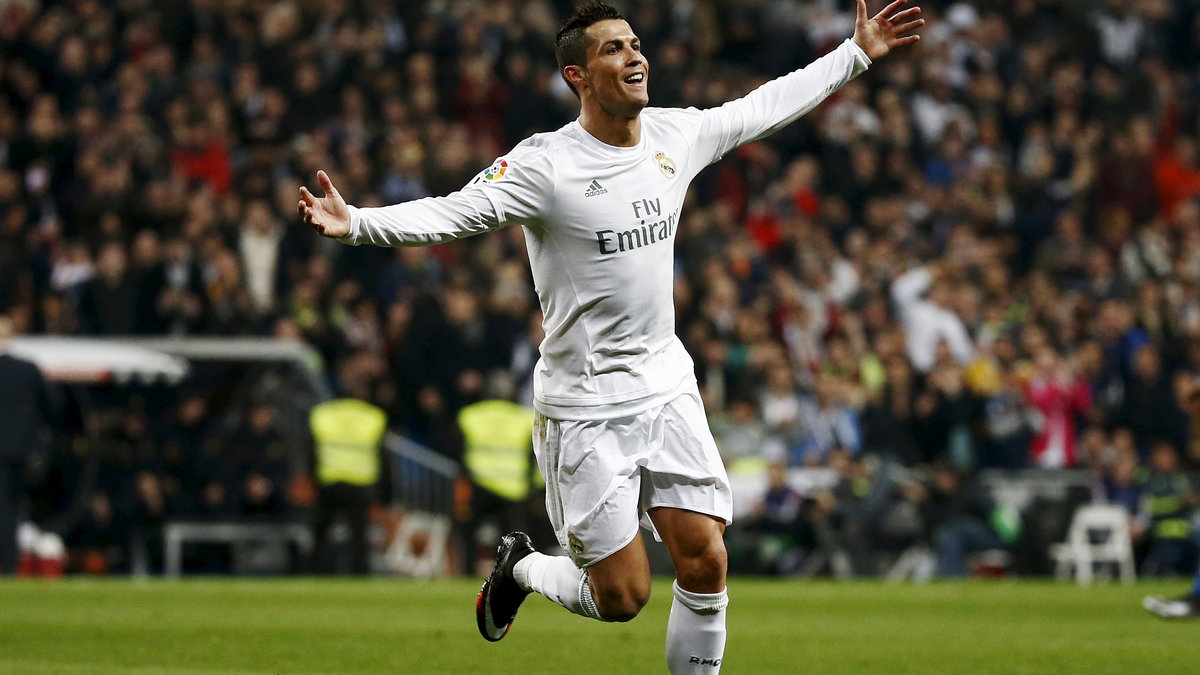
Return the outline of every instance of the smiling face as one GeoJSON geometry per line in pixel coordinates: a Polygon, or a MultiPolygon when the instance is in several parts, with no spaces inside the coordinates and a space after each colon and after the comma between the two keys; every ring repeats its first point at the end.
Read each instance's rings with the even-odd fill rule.
{"type": "Polygon", "coordinates": [[[616,117],[633,118],[648,104],[648,62],[641,51],[641,42],[625,20],[606,20],[595,23],[586,29],[587,43],[587,67],[567,66],[568,78],[575,83],[582,97],[589,97],[607,113],[616,117]]]}

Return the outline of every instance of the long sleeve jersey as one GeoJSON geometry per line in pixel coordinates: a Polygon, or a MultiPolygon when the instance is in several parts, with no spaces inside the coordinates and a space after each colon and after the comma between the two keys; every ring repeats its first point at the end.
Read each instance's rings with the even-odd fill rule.
{"type": "Polygon", "coordinates": [[[607,419],[633,415],[666,402],[694,382],[694,364],[676,335],[673,296],[673,249],[687,187],[701,170],[741,144],[769,135],[800,117],[868,67],[871,59],[850,39],[806,67],[765,84],[744,97],[709,110],[647,108],[642,111],[640,140],[634,147],[613,147],[593,137],[576,120],[556,131],[534,135],[497,160],[462,189],[449,195],[376,208],[350,208],[351,231],[342,241],[351,245],[418,246],[437,244],[515,224],[523,226],[535,286],[543,312],[545,335],[534,377],[534,407],[552,419],[607,419]]]}

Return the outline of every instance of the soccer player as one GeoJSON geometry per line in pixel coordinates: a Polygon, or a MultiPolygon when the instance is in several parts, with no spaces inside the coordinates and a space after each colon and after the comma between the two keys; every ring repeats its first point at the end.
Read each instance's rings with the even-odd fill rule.
{"type": "Polygon", "coordinates": [[[535,452],[547,486],[547,510],[568,557],[536,553],[526,535],[516,532],[502,537],[495,568],[477,597],[477,622],[484,639],[503,639],[526,595],[536,591],[573,613],[603,621],[628,621],[638,614],[650,595],[650,572],[638,521],[664,542],[676,572],[665,648],[670,673],[719,673],[726,637],[726,554],[722,536],[732,512],[729,484],[703,411],[691,359],[674,333],[673,248],[687,186],[700,171],[741,144],[766,136],[803,115],[891,50],[918,41],[919,9],[897,0],[870,18],[864,0],[858,0],[854,36],[804,68],[762,86],[743,98],[709,110],[647,108],[650,68],[637,35],[616,9],[597,1],[579,8],[557,32],[555,49],[561,75],[581,102],[580,118],[556,131],[532,136],[493,163],[462,190],[449,195],[378,208],[349,207],[324,171],[318,172],[323,199],[302,187],[298,211],[318,233],[352,245],[413,246],[436,244],[518,223],[523,227],[546,334],[535,376],[535,452]]]}

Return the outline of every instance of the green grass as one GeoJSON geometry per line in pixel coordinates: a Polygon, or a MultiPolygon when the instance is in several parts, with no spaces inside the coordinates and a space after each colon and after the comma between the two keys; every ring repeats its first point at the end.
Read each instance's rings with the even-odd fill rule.
{"type": "MultiPolygon", "coordinates": [[[[525,605],[512,634],[499,644],[486,644],[475,632],[473,612],[475,581],[363,580],[204,580],[180,582],[70,579],[59,581],[0,581],[0,673],[409,673],[418,674],[663,673],[663,641],[670,595],[669,580],[657,580],[651,603],[639,618],[627,624],[600,624],[576,617],[536,596],[525,605]]],[[[1200,661],[1200,623],[1168,623],[1152,618],[1139,608],[1143,593],[1179,593],[1185,582],[1079,588],[1071,585],[1024,581],[941,583],[918,587],[865,582],[844,583],[733,579],[730,589],[729,639],[722,673],[737,675],[776,673],[1143,673],[1196,672],[1200,661]]]]}

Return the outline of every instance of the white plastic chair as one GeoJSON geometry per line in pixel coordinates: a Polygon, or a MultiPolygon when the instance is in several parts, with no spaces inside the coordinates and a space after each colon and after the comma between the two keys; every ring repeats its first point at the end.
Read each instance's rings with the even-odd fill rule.
{"type": "Polygon", "coordinates": [[[1099,563],[1113,564],[1118,568],[1121,580],[1128,585],[1135,580],[1135,570],[1128,513],[1123,507],[1109,504],[1086,504],[1079,507],[1075,512],[1068,530],[1066,541],[1051,547],[1050,555],[1056,562],[1055,576],[1059,579],[1067,579],[1073,567],[1077,582],[1081,585],[1090,585],[1094,578],[1094,564],[1099,563]]]}
{"type": "Polygon", "coordinates": [[[904,551],[891,566],[885,575],[885,581],[895,584],[910,580],[917,584],[927,583],[933,576],[936,570],[937,563],[935,557],[928,547],[923,544],[915,544],[904,551]]]}

